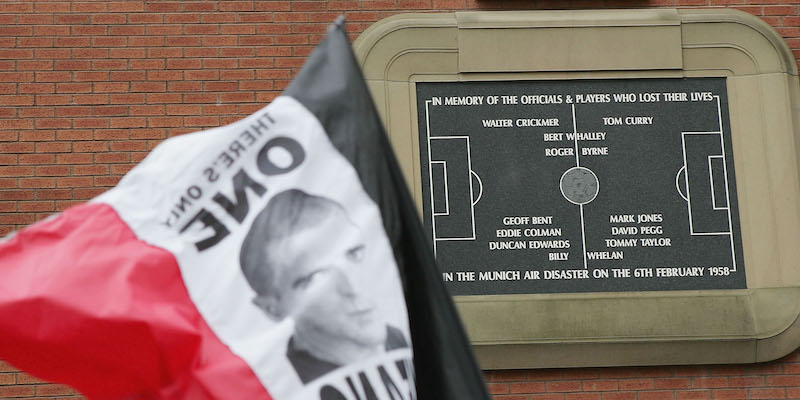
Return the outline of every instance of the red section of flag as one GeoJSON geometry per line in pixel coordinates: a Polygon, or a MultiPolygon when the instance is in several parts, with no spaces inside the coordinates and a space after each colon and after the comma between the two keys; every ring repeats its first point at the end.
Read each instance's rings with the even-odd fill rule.
{"type": "Polygon", "coordinates": [[[0,352],[7,361],[45,379],[68,383],[93,399],[155,398],[160,399],[271,399],[248,365],[217,338],[190,299],[175,258],[171,253],[140,241],[109,205],[93,203],[69,209],[56,219],[32,226],[0,246],[0,333],[0,352]]]}

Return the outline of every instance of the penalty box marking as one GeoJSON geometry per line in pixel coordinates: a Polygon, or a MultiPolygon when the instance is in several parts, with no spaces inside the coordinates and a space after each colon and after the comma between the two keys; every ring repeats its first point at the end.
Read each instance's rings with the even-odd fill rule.
{"type": "MultiPolygon", "coordinates": [[[[737,266],[732,219],[732,211],[730,208],[730,191],[727,166],[725,143],[721,113],[721,107],[720,98],[717,94],[716,99],[719,129],[717,131],[695,132],[682,132],[681,134],[683,159],[684,163],[683,167],[686,185],[688,213],[688,217],[690,229],[690,235],[697,236],[710,236],[729,235],[732,260],[732,272],[737,272],[737,266]],[[685,137],[687,135],[718,135],[720,140],[721,150],[722,154],[716,156],[722,158],[726,193],[726,198],[728,206],[725,209],[728,219],[728,232],[707,232],[695,233],[693,229],[691,210],[691,197],[690,193],[687,163],[685,137]]],[[[713,195],[713,181],[711,187],[713,195]]],[[[710,176],[709,179],[714,179],[710,176]]]]}
{"type": "MultiPolygon", "coordinates": [[[[431,213],[431,222],[433,249],[435,255],[437,253],[437,241],[462,240],[476,240],[476,236],[474,208],[474,195],[472,181],[472,174],[477,176],[471,168],[471,150],[468,136],[431,136],[430,123],[430,110],[431,100],[425,100],[425,113],[428,160],[430,201],[431,213]],[[434,199],[433,198],[433,190],[432,165],[431,144],[432,140],[441,140],[444,139],[466,139],[467,163],[467,167],[470,174],[469,184],[470,192],[470,200],[471,222],[472,234],[470,237],[456,238],[438,238],[436,232],[436,225],[435,220],[436,216],[433,212],[434,199]]],[[[481,189],[481,197],[483,191],[481,189]]]]}

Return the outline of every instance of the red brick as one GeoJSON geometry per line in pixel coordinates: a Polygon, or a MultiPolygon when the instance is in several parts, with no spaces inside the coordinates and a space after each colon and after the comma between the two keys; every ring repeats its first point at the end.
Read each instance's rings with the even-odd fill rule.
{"type": "Polygon", "coordinates": [[[136,140],[149,139],[164,139],[167,137],[165,129],[160,128],[144,128],[140,129],[134,129],[130,130],[130,139],[136,140]]]}
{"type": "Polygon", "coordinates": [[[54,46],[54,38],[29,37],[20,37],[17,42],[17,47],[52,47],[54,46]]]}
{"type": "Polygon", "coordinates": [[[251,110],[240,109],[240,107],[236,105],[204,105],[203,108],[203,115],[214,115],[237,114],[242,114],[246,115],[251,114],[260,109],[262,105],[257,105],[251,110]]]}
{"type": "Polygon", "coordinates": [[[108,175],[110,170],[108,165],[78,165],[73,167],[73,174],[78,175],[108,175]]]}
{"type": "Polygon", "coordinates": [[[109,97],[109,104],[144,104],[146,101],[146,96],[143,94],[111,94],[109,97]]]}
{"type": "Polygon", "coordinates": [[[184,122],[185,126],[190,127],[215,127],[220,126],[219,118],[215,116],[203,116],[201,117],[185,117],[184,122]]]}
{"type": "Polygon", "coordinates": [[[55,138],[55,131],[41,130],[33,130],[31,131],[20,131],[19,141],[53,141],[55,138]]]}
{"type": "Polygon", "coordinates": [[[173,47],[179,47],[200,46],[202,45],[202,41],[200,37],[188,36],[167,36],[166,39],[166,45],[173,47]]]}
{"type": "Polygon", "coordinates": [[[0,165],[5,166],[11,166],[19,164],[22,164],[18,162],[19,157],[27,154],[0,154],[0,165]]]}
{"type": "Polygon", "coordinates": [[[708,400],[712,399],[712,390],[690,390],[688,391],[677,391],[676,396],[677,400],[708,400]]]}
{"type": "Polygon", "coordinates": [[[182,117],[148,117],[148,123],[150,127],[158,127],[162,128],[177,127],[182,126],[183,121],[182,117]]]}
{"type": "Polygon", "coordinates": [[[146,127],[146,119],[141,117],[120,117],[111,119],[111,128],[125,128],[146,127]]]}
{"type": "Polygon", "coordinates": [[[31,153],[35,151],[34,144],[32,143],[9,142],[0,143],[0,153],[31,153]]]}
{"type": "Polygon", "coordinates": [[[95,197],[101,194],[107,190],[107,188],[77,188],[73,190],[74,198],[79,200],[83,199],[87,200],[95,197]]]}
{"type": "Polygon", "coordinates": [[[53,118],[43,119],[41,118],[36,120],[36,129],[67,129],[72,127],[72,120],[68,118],[53,118]]]}
{"type": "Polygon", "coordinates": [[[223,57],[228,57],[232,58],[239,57],[251,57],[255,56],[256,52],[253,48],[245,47],[240,47],[238,48],[222,48],[220,51],[220,55],[223,57]]]}
{"type": "Polygon", "coordinates": [[[111,165],[111,172],[112,174],[123,175],[130,171],[135,165],[136,164],[121,164],[117,165],[111,165]]]}
{"type": "MultiPolygon", "coordinates": [[[[84,201],[76,200],[57,200],[56,203],[56,211],[63,211],[70,207],[78,205],[84,203],[84,201]]],[[[83,400],[83,397],[77,397],[74,399],[79,400],[83,400]]],[[[73,399],[71,396],[69,399],[73,399]]]]}
{"type": "MultiPolygon", "coordinates": [[[[95,13],[104,12],[108,11],[108,6],[104,3],[72,3],[72,12],[82,12],[95,13]]],[[[92,16],[94,23],[110,23],[113,21],[99,19],[97,15],[92,16]]],[[[119,20],[115,20],[114,23],[121,23],[125,21],[120,22],[119,20]]]]}
{"type": "Polygon", "coordinates": [[[110,120],[107,118],[91,117],[93,118],[77,118],[73,120],[74,128],[82,129],[83,128],[107,128],[110,124],[110,120]]]}
{"type": "Polygon", "coordinates": [[[28,3],[20,2],[10,2],[4,4],[0,3],[0,12],[7,13],[28,13],[33,12],[33,2],[28,3]]]}
{"type": "Polygon", "coordinates": [[[43,26],[33,26],[33,32],[34,36],[57,36],[55,37],[64,36],[68,36],[70,33],[70,26],[45,25],[43,26]]]}
{"type": "Polygon", "coordinates": [[[6,362],[0,360],[0,372],[15,372],[18,370],[6,362]]]}
{"type": "Polygon", "coordinates": [[[85,95],[74,95],[73,100],[74,104],[109,104],[109,96],[104,94],[87,94],[85,95]]]}
{"type": "MultiPolygon", "coordinates": [[[[746,377],[729,377],[729,387],[755,387],[764,386],[765,381],[763,377],[751,376],[746,377]]],[[[774,378],[779,378],[778,376],[774,378]]]]}
{"type": "Polygon", "coordinates": [[[505,394],[509,393],[509,385],[506,383],[488,383],[487,386],[488,391],[489,390],[490,394],[496,395],[497,394],[505,394]]]}
{"type": "Polygon", "coordinates": [[[232,59],[203,59],[203,67],[211,69],[229,69],[238,67],[238,60],[232,59]]]}
{"type": "Polygon", "coordinates": [[[583,391],[606,391],[617,390],[619,387],[619,382],[616,380],[593,380],[589,381],[583,381],[583,391]]]}
{"type": "Polygon", "coordinates": [[[110,2],[108,5],[108,10],[111,12],[116,12],[120,13],[125,12],[137,12],[144,11],[144,6],[143,1],[131,0],[116,2],[110,2]]]}
{"type": "Polygon", "coordinates": [[[94,130],[94,139],[99,140],[121,140],[126,139],[130,137],[130,132],[136,129],[103,129],[101,130],[94,130]]]}
{"type": "MultiPolygon", "coordinates": [[[[168,24],[187,24],[200,23],[201,21],[200,14],[180,13],[182,14],[166,14],[164,22],[168,24]]],[[[203,32],[206,33],[216,33],[212,31],[213,32],[203,32]]],[[[184,32],[188,34],[190,32],[184,32]]]]}
{"type": "Polygon", "coordinates": [[[73,96],[69,95],[36,95],[35,99],[35,103],[37,106],[46,105],[63,105],[72,104],[73,96]]]}
{"type": "Polygon", "coordinates": [[[68,152],[72,150],[72,143],[66,142],[40,142],[36,144],[36,151],[42,153],[47,153],[68,152]]]}
{"type": "Polygon", "coordinates": [[[90,93],[92,89],[92,83],[56,83],[56,93],[90,93]]]}
{"type": "Polygon", "coordinates": [[[18,203],[18,211],[23,212],[36,212],[55,211],[55,203],[52,201],[23,201],[18,203]]]}
{"type": "MultiPolygon", "coordinates": [[[[800,375],[791,376],[787,375],[781,375],[777,376],[773,376],[767,377],[767,386],[800,386],[800,375]]],[[[761,378],[760,381],[757,379],[753,380],[749,386],[762,386],[763,382],[763,378],[761,378]]]]}
{"type": "Polygon", "coordinates": [[[116,116],[127,115],[128,111],[127,107],[123,106],[98,106],[96,107],[92,107],[93,114],[97,116],[116,116]]]}
{"type": "Polygon", "coordinates": [[[219,10],[224,12],[225,11],[254,11],[254,6],[253,1],[228,1],[226,2],[221,2],[219,6],[219,10]]]}
{"type": "Polygon", "coordinates": [[[160,81],[164,81],[183,80],[183,71],[147,71],[147,80],[151,81],[155,80],[160,81]]]}
{"type": "Polygon", "coordinates": [[[94,178],[94,182],[95,186],[112,187],[116,185],[122,177],[116,176],[99,176],[94,178]]]}
{"type": "MultiPolygon", "coordinates": [[[[56,155],[56,162],[59,164],[90,164],[94,162],[94,158],[93,154],[89,153],[68,153],[64,154],[60,154],[56,155]]],[[[80,175],[78,173],[73,170],[73,174],[80,175]]]]}
{"type": "Polygon", "coordinates": [[[68,176],[70,171],[68,166],[40,166],[36,168],[36,176],[68,176]]]}
{"type": "Polygon", "coordinates": [[[213,70],[198,70],[196,71],[185,71],[184,74],[185,79],[190,80],[217,80],[220,78],[219,71],[213,70]]]}
{"type": "Polygon", "coordinates": [[[217,94],[211,93],[190,93],[184,95],[184,103],[216,103],[220,97],[217,94]]]}
{"type": "Polygon", "coordinates": [[[651,389],[655,388],[655,382],[651,379],[619,379],[619,386],[621,390],[644,390],[651,389]]]}
{"type": "Polygon", "coordinates": [[[29,26],[6,26],[4,27],[0,27],[0,36],[9,36],[13,37],[26,36],[31,36],[33,33],[33,28],[29,26]]]}
{"type": "Polygon", "coordinates": [[[220,93],[221,101],[224,103],[251,102],[255,102],[255,93],[244,93],[239,92],[235,93],[220,93]]]}
{"type": "Polygon", "coordinates": [[[566,396],[562,393],[558,393],[560,394],[535,394],[530,396],[530,400],[564,400],[566,396]]]}
{"type": "Polygon", "coordinates": [[[717,377],[713,378],[707,377],[700,377],[696,378],[693,378],[693,388],[721,388],[728,387],[728,378],[722,377],[717,377]]]}
{"type": "Polygon", "coordinates": [[[73,143],[73,151],[78,152],[97,152],[108,151],[109,147],[108,142],[104,141],[82,141],[73,143]]]}
{"type": "Polygon", "coordinates": [[[0,396],[5,397],[24,397],[33,396],[35,393],[35,387],[31,386],[2,386],[0,389],[0,396]]]}
{"type": "Polygon", "coordinates": [[[94,84],[93,91],[96,93],[121,93],[128,92],[130,84],[126,82],[99,82],[94,84]]]}
{"type": "Polygon", "coordinates": [[[782,399],[786,398],[786,390],[782,388],[777,388],[773,389],[748,389],[748,399],[782,399]]]}
{"type": "MultiPolygon", "coordinates": [[[[0,125],[5,126],[16,125],[16,128],[10,128],[13,129],[33,129],[34,118],[56,117],[55,107],[20,108],[18,114],[14,108],[8,107],[10,108],[0,108],[0,114],[3,117],[11,117],[18,116],[26,119],[27,123],[25,120],[19,121],[13,119],[5,120],[0,120],[0,125]]],[[[63,108],[60,106],[59,110],[63,108]]]]}
{"type": "MultiPolygon", "coordinates": [[[[151,14],[137,13],[128,14],[129,23],[134,24],[158,24],[163,23],[165,17],[161,14],[151,14]]],[[[141,26],[141,31],[137,31],[136,35],[143,35],[145,31],[143,26],[141,26]]]]}
{"type": "Polygon", "coordinates": [[[520,393],[540,393],[546,391],[546,386],[544,382],[521,382],[519,383],[512,383],[508,386],[509,390],[509,393],[519,394],[520,393]]]}
{"type": "Polygon", "coordinates": [[[108,164],[117,163],[124,163],[130,161],[130,155],[127,153],[100,153],[95,155],[95,161],[99,163],[110,163],[108,164]]]}
{"type": "Polygon", "coordinates": [[[601,393],[567,393],[564,400],[601,400],[601,393]]]}
{"type": "Polygon", "coordinates": [[[73,198],[73,189],[44,189],[36,191],[36,198],[39,200],[64,200],[73,198]]]}
{"type": "Polygon", "coordinates": [[[675,400],[675,395],[673,391],[643,391],[639,393],[639,400],[675,400]]]}
{"type": "Polygon", "coordinates": [[[763,11],[764,15],[797,15],[798,11],[798,7],[793,5],[779,5],[781,6],[773,5],[767,5],[763,7],[763,11]]]}
{"type": "Polygon", "coordinates": [[[0,141],[15,141],[18,139],[18,135],[14,132],[6,132],[0,131],[0,141]]]}
{"type": "Polygon", "coordinates": [[[57,186],[60,188],[83,187],[89,187],[93,186],[93,178],[89,177],[65,177],[57,179],[57,186]]]}
{"type": "MultiPolygon", "coordinates": [[[[291,8],[291,1],[256,1],[256,11],[289,11],[291,8]]],[[[332,19],[329,20],[332,21],[332,19]]]]}
{"type": "Polygon", "coordinates": [[[134,92],[166,92],[166,82],[131,82],[131,91],[134,92]]]}
{"type": "Polygon", "coordinates": [[[73,54],[75,58],[84,59],[93,59],[104,58],[108,57],[109,53],[109,49],[97,48],[78,48],[73,50],[73,54]]]}
{"type": "Polygon", "coordinates": [[[209,91],[217,92],[228,91],[234,91],[238,90],[238,82],[203,82],[204,90],[209,91]]]}
{"type": "Polygon", "coordinates": [[[30,71],[49,70],[53,70],[53,61],[47,60],[19,60],[16,62],[18,71],[30,71]]]}
{"type": "Polygon", "coordinates": [[[139,141],[121,141],[117,142],[111,142],[111,151],[143,151],[147,150],[147,146],[146,146],[145,142],[139,141]]]}
{"type": "MultiPolygon", "coordinates": [[[[29,119],[0,119],[0,129],[32,129],[34,120],[29,119]]],[[[26,115],[22,114],[21,116],[25,117],[26,115]]]]}
{"type": "Polygon", "coordinates": [[[146,71],[110,71],[110,81],[121,81],[126,82],[131,81],[144,80],[148,79],[146,71]]]}
{"type": "Polygon", "coordinates": [[[55,83],[20,83],[18,87],[18,93],[22,94],[31,93],[41,94],[42,93],[55,93],[55,83]]]}
{"type": "Polygon", "coordinates": [[[34,165],[49,164],[54,163],[56,159],[56,155],[52,154],[19,154],[19,164],[30,165],[34,165]]]}
{"type": "Polygon", "coordinates": [[[34,200],[37,191],[32,190],[2,190],[0,193],[0,200],[34,200]]]}
{"type": "MultiPolygon", "coordinates": [[[[71,80],[72,72],[58,72],[42,71],[35,73],[35,81],[40,82],[62,82],[71,80]]],[[[32,81],[32,79],[25,79],[14,78],[10,81],[22,82],[23,81],[32,81]]],[[[3,73],[0,73],[0,82],[5,81],[3,78],[3,73]]]]}
{"type": "Polygon", "coordinates": [[[548,382],[546,385],[548,392],[569,392],[580,391],[582,386],[580,381],[558,381],[554,382],[548,382]]]}
{"type": "Polygon", "coordinates": [[[191,92],[202,91],[203,82],[191,81],[176,81],[174,82],[168,82],[167,87],[167,91],[172,92],[191,92]]]}
{"type": "Polygon", "coordinates": [[[56,140],[63,141],[72,141],[91,140],[93,136],[92,131],[88,130],[64,130],[56,132],[56,140]]]}
{"type": "Polygon", "coordinates": [[[139,105],[137,106],[131,106],[129,110],[131,116],[146,116],[161,115],[165,115],[165,107],[162,105],[139,105]]]}

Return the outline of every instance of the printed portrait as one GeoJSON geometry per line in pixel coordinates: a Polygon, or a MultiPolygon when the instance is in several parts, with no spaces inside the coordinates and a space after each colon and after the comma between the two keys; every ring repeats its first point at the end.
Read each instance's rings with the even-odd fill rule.
{"type": "Polygon", "coordinates": [[[369,251],[369,239],[364,231],[355,224],[342,205],[328,198],[310,194],[298,189],[289,189],[274,195],[256,217],[242,243],[240,254],[240,264],[244,277],[255,293],[252,302],[272,320],[279,322],[291,317],[294,329],[284,353],[303,384],[307,384],[343,366],[377,356],[388,351],[408,347],[408,342],[401,330],[388,323],[370,292],[363,287],[371,278],[380,279],[381,267],[365,265],[365,253],[369,251]]]}

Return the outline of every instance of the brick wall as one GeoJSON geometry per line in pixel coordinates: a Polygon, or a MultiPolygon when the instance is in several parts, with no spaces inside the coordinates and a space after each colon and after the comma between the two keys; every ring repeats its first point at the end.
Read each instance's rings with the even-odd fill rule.
{"type": "MultiPolygon", "coordinates": [[[[281,92],[325,30],[325,25],[341,13],[347,13],[350,31],[354,37],[373,22],[399,12],[504,9],[688,7],[734,7],[762,17],[785,37],[796,57],[800,56],[800,0],[387,0],[149,1],[0,1],[0,236],[95,196],[112,186],[159,142],[168,137],[232,122],[264,106],[281,92]]],[[[800,398],[800,356],[796,353],[778,361],[761,365],[682,367],[585,369],[487,372],[490,387],[497,400],[660,399],[741,399],[800,398]]],[[[0,398],[78,398],[69,387],[45,383],[0,361],[0,398]]]]}

